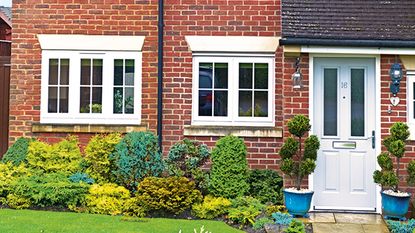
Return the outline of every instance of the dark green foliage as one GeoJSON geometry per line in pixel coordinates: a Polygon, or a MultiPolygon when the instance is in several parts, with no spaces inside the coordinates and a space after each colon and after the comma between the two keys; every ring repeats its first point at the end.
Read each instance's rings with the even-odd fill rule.
{"type": "Polygon", "coordinates": [[[18,166],[21,162],[27,163],[26,158],[28,153],[28,149],[30,142],[34,141],[36,139],[30,138],[19,137],[16,141],[12,146],[10,146],[6,153],[3,155],[2,162],[6,163],[8,162],[12,162],[14,166],[18,166]]]}
{"type": "Polygon", "coordinates": [[[167,169],[170,175],[183,176],[188,178],[194,181],[199,189],[204,190],[207,188],[207,178],[208,174],[200,168],[206,163],[210,156],[210,152],[207,146],[196,141],[187,139],[184,140],[175,144],[171,147],[166,160],[167,169]]]}
{"type": "Polygon", "coordinates": [[[181,213],[191,207],[193,203],[201,202],[202,198],[200,191],[196,190],[194,182],[190,181],[184,177],[170,177],[166,178],[146,177],[139,185],[137,190],[135,199],[137,200],[138,205],[142,206],[147,212],[159,211],[176,214],[181,213]]]}
{"type": "Polygon", "coordinates": [[[289,132],[298,138],[295,139],[290,137],[286,140],[279,153],[282,159],[280,166],[281,171],[289,176],[295,180],[295,187],[299,190],[301,186],[302,179],[310,174],[314,171],[316,166],[317,152],[320,146],[319,140],[316,135],[312,135],[303,140],[303,136],[309,131],[311,127],[309,119],[305,116],[301,115],[297,115],[290,119],[287,124],[289,132]]]}
{"type": "Polygon", "coordinates": [[[301,221],[294,219],[290,224],[287,229],[284,230],[285,233],[306,233],[304,224],[301,221]]]}
{"type": "Polygon", "coordinates": [[[265,205],[261,204],[262,203],[258,200],[252,197],[238,197],[232,200],[231,199],[232,204],[232,208],[229,209],[228,214],[228,218],[234,222],[240,224],[241,229],[244,225],[249,224],[253,225],[255,223],[255,219],[261,212],[264,209],[265,205]]]}
{"type": "Polygon", "coordinates": [[[386,222],[391,233],[413,233],[413,232],[415,228],[415,220],[413,219],[411,219],[407,222],[402,222],[398,221],[386,220],[386,222]]]}
{"type": "Polygon", "coordinates": [[[35,206],[39,206],[43,207],[50,206],[57,206],[61,207],[76,206],[81,202],[88,191],[89,185],[83,182],[75,183],[70,182],[66,174],[60,173],[40,173],[29,176],[24,176],[17,179],[11,186],[12,187],[10,193],[16,196],[28,199],[35,206]]]}
{"type": "Polygon", "coordinates": [[[164,169],[164,165],[159,150],[157,137],[152,132],[132,132],[125,135],[125,137],[116,145],[114,153],[109,157],[114,160],[115,168],[113,172],[116,178],[117,183],[134,192],[140,181],[149,176],[160,176],[164,169]]]}
{"type": "Polygon", "coordinates": [[[408,174],[407,181],[410,185],[414,185],[415,183],[415,160],[411,160],[413,161],[410,161],[407,167],[408,174]]]}
{"type": "Polygon", "coordinates": [[[246,158],[247,150],[243,140],[235,136],[229,135],[218,140],[215,147],[212,152],[212,165],[210,179],[209,191],[214,195],[228,198],[232,198],[245,195],[249,188],[249,184],[247,183],[248,173],[248,166],[246,158]]]}
{"type": "MultiPolygon", "coordinates": [[[[373,175],[374,181],[382,186],[382,189],[386,188],[390,188],[394,190],[394,191],[398,191],[399,187],[399,183],[401,179],[399,169],[400,163],[400,159],[404,156],[405,152],[405,143],[409,136],[409,132],[408,127],[405,123],[398,122],[393,124],[390,129],[391,135],[383,140],[383,144],[386,148],[388,152],[383,152],[378,155],[377,161],[381,168],[380,172],[379,170],[375,171],[373,175]],[[396,157],[397,164],[396,171],[394,171],[392,159],[390,157],[392,156],[396,157]]],[[[411,184],[415,181],[415,165],[410,165],[411,163],[408,166],[408,171],[409,175],[408,179],[408,183],[411,184]]]]}
{"type": "Polygon", "coordinates": [[[270,170],[251,170],[249,174],[248,181],[250,188],[248,193],[252,196],[264,203],[270,202],[276,204],[282,204],[283,200],[282,199],[282,190],[283,182],[282,178],[276,171],[270,170]]]}
{"type": "Polygon", "coordinates": [[[310,122],[309,118],[303,115],[296,115],[290,120],[289,120],[287,124],[289,132],[294,135],[298,137],[303,137],[311,128],[310,122]]]}
{"type": "Polygon", "coordinates": [[[77,172],[69,177],[69,181],[74,182],[72,183],[76,183],[83,182],[89,184],[93,184],[95,182],[94,179],[90,178],[87,174],[79,172],[77,172]]]}

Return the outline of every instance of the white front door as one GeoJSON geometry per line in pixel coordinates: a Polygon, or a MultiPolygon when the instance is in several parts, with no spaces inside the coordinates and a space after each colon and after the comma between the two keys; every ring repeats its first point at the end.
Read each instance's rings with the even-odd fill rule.
{"type": "Polygon", "coordinates": [[[318,154],[317,165],[313,180],[315,194],[314,195],[313,210],[328,209],[376,211],[376,186],[373,181],[372,174],[376,167],[376,160],[374,139],[375,127],[375,58],[314,58],[314,113],[313,132],[321,139],[321,147],[318,154]]]}

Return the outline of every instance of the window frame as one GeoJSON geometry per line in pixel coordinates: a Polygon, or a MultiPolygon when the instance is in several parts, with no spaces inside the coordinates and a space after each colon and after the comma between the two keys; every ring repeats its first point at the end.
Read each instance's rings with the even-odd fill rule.
{"type": "Polygon", "coordinates": [[[41,77],[41,100],[40,123],[50,124],[95,124],[118,125],[141,125],[142,65],[142,53],[137,51],[92,51],[64,50],[60,51],[56,50],[42,50],[41,77]],[[81,59],[103,59],[102,101],[102,113],[80,113],[80,97],[81,59]],[[134,59],[135,70],[134,75],[134,114],[125,114],[113,113],[114,69],[114,59],[134,59]],[[48,113],[48,107],[49,59],[65,59],[69,59],[69,88],[68,113],[48,113]]]}
{"type": "Polygon", "coordinates": [[[275,126],[275,56],[269,54],[265,55],[260,54],[256,55],[250,54],[246,56],[242,55],[216,55],[193,55],[192,80],[192,125],[219,126],[249,126],[270,127],[275,126]],[[239,109],[239,63],[268,63],[268,117],[240,117],[238,107],[239,109]],[[216,116],[199,116],[198,110],[199,102],[199,63],[228,63],[228,116],[224,117],[216,116]]]}

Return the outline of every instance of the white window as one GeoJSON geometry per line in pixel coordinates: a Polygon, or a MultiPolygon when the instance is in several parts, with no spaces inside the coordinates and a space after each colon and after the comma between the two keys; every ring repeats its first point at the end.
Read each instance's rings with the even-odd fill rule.
{"type": "Polygon", "coordinates": [[[73,124],[132,124],[137,125],[141,123],[141,68],[142,58],[141,49],[144,41],[142,37],[69,35],[38,35],[42,50],[41,107],[40,123],[73,124]]]}
{"type": "Polygon", "coordinates": [[[407,121],[410,131],[410,139],[414,140],[415,138],[415,71],[407,71],[407,110],[408,108],[407,115],[407,121]]]}
{"type": "Polygon", "coordinates": [[[194,56],[193,61],[193,90],[192,125],[221,125],[244,126],[274,126],[274,58],[270,57],[252,56],[248,57],[194,56]]]}

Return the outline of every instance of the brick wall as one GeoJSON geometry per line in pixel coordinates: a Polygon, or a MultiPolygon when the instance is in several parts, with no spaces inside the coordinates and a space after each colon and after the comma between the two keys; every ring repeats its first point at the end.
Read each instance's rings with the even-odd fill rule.
{"type": "MultiPolygon", "coordinates": [[[[165,0],[165,34],[164,87],[163,138],[164,142],[163,149],[165,153],[175,143],[183,138],[183,126],[191,124],[192,92],[192,55],[185,40],[185,36],[190,35],[217,36],[279,36],[281,31],[280,14],[280,2],[267,0],[165,0]]],[[[277,138],[244,138],[249,153],[248,158],[251,168],[268,168],[277,169],[277,153],[282,140],[277,138]]],[[[275,113],[276,127],[282,127],[283,114],[282,105],[282,87],[283,81],[282,48],[278,48],[275,59],[276,64],[275,73],[275,113]]],[[[204,142],[209,146],[213,146],[219,137],[188,137],[204,142]]]]}
{"type": "MultiPolygon", "coordinates": [[[[105,35],[146,35],[143,51],[142,75],[143,79],[142,93],[142,121],[152,130],[156,130],[157,107],[157,0],[110,0],[92,1],[44,0],[20,0],[13,2],[13,33],[11,83],[10,112],[10,142],[15,141],[18,136],[37,136],[49,140],[53,140],[64,136],[67,134],[31,134],[32,123],[38,123],[40,118],[41,52],[36,34],[82,34],[105,35]]],[[[80,140],[85,142],[90,135],[85,133],[80,140]]]]}

